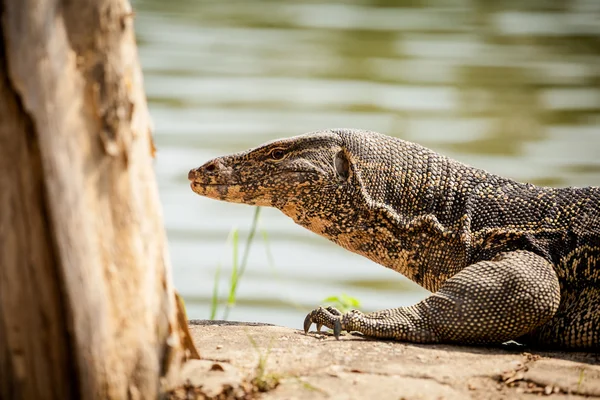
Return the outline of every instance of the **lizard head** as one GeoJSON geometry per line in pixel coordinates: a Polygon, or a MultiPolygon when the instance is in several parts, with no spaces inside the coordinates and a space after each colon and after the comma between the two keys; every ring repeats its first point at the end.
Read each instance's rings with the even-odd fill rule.
{"type": "Polygon", "coordinates": [[[188,175],[192,189],[195,193],[211,198],[231,202],[276,207],[298,222],[319,210],[323,212],[345,203],[351,208],[348,201],[350,182],[352,178],[352,168],[350,155],[344,147],[342,138],[334,131],[323,131],[270,142],[250,150],[213,159],[198,168],[191,170],[188,175]]]}

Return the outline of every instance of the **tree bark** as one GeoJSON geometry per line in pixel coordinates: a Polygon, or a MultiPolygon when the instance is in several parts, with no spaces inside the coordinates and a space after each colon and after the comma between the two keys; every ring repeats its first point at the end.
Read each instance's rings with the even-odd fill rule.
{"type": "Polygon", "coordinates": [[[137,398],[156,398],[161,378],[180,364],[185,354],[177,321],[177,309],[152,162],[153,146],[132,24],[134,19],[127,0],[0,0],[0,303],[0,399],[137,398]]]}

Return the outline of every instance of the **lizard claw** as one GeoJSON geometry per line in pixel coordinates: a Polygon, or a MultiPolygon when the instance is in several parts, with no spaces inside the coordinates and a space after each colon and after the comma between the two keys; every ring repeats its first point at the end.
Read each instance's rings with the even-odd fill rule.
{"type": "MultiPolygon", "coordinates": [[[[305,334],[307,334],[313,322],[312,321],[312,312],[310,312],[305,318],[303,326],[305,334]]],[[[320,331],[320,324],[317,324],[317,330],[320,331]]]]}
{"type": "Polygon", "coordinates": [[[335,320],[333,330],[334,335],[337,340],[339,340],[340,332],[341,334],[342,328],[341,319],[339,318],[335,320]]]}
{"type": "Polygon", "coordinates": [[[329,306],[328,308],[320,307],[310,312],[305,318],[303,326],[306,335],[314,322],[316,324],[317,332],[320,332],[323,326],[333,329],[335,337],[339,339],[339,335],[343,329],[341,320],[342,316],[341,312],[333,307],[329,306]]]}

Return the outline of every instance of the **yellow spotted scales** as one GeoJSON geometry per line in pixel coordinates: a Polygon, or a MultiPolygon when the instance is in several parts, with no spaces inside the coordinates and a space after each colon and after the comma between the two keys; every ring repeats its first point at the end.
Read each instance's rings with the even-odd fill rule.
{"type": "Polygon", "coordinates": [[[600,188],[551,188],[516,182],[452,160],[419,145],[373,132],[347,129],[332,129],[274,141],[247,151],[214,159],[189,172],[192,190],[201,195],[224,201],[278,208],[297,223],[345,248],[401,273],[433,293],[419,304],[364,314],[355,310],[343,314],[331,307],[314,309],[306,318],[304,327],[307,332],[312,323],[332,328],[336,336],[343,330],[360,332],[368,336],[423,343],[456,343],[473,344],[500,343],[511,340],[535,346],[569,349],[600,349],[600,188]]]}

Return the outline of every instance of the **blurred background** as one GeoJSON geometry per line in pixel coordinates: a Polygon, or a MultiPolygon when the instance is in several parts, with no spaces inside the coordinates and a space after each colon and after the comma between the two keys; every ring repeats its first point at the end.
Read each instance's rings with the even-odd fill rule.
{"type": "MultiPolygon", "coordinates": [[[[156,166],[176,286],[184,296],[190,318],[208,319],[216,269],[221,264],[220,297],[227,296],[233,251],[227,239],[232,227],[238,227],[242,244],[250,227],[254,208],[218,202],[197,196],[188,188],[187,171],[216,156],[253,147],[265,141],[325,128],[346,127],[369,129],[417,142],[456,159],[520,181],[552,186],[600,186],[600,0],[439,0],[269,1],[133,0],[139,49],[158,150],[156,166]]],[[[240,283],[236,306],[228,317],[233,320],[266,322],[299,328],[305,315],[326,297],[345,293],[361,300],[363,311],[409,305],[425,297],[427,293],[398,274],[344,250],[298,226],[276,210],[264,209],[245,275],[240,283]]],[[[222,318],[222,305],[216,318],[222,318]]]]}

